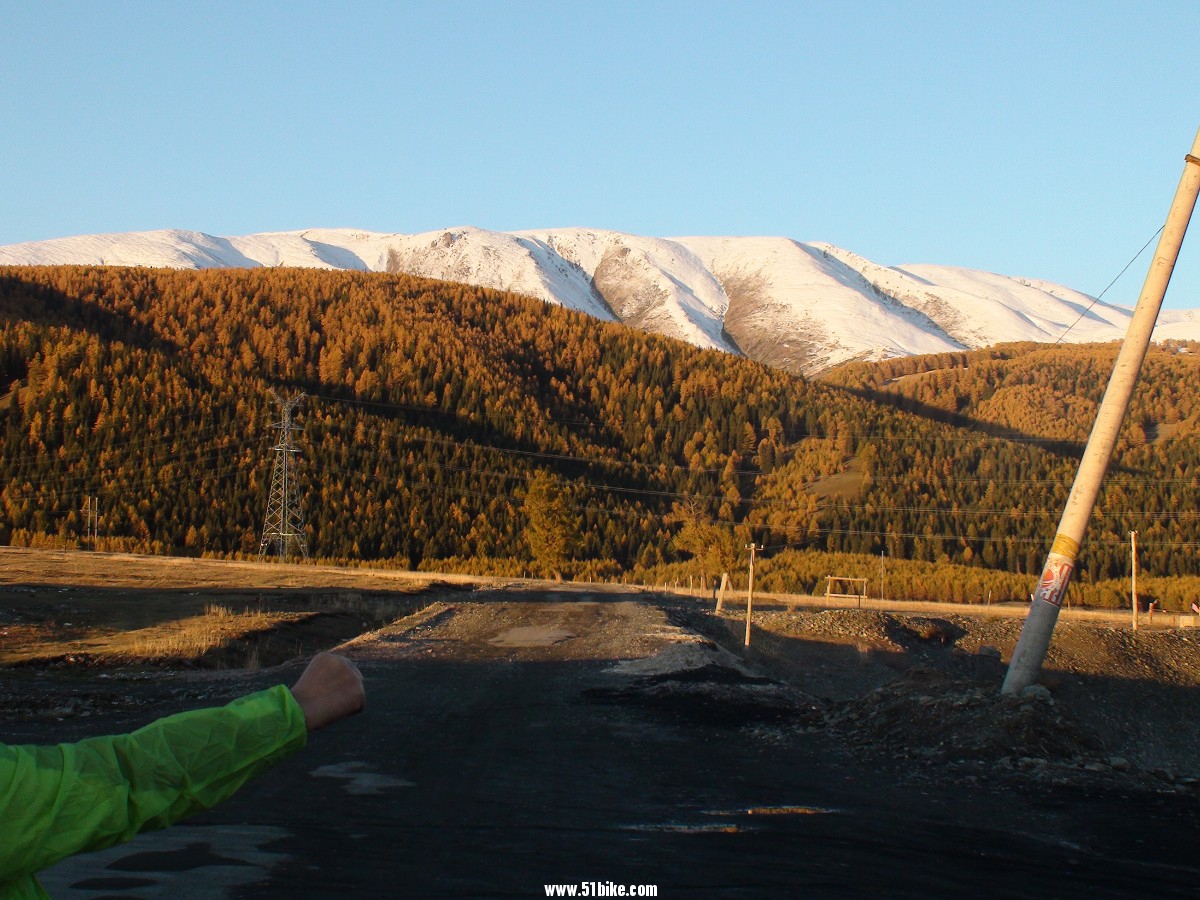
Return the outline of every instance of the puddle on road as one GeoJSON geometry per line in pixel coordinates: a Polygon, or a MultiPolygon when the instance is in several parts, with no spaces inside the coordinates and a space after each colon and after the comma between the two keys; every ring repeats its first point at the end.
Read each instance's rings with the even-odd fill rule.
{"type": "Polygon", "coordinates": [[[310,772],[311,776],[343,779],[347,782],[343,787],[348,794],[361,796],[380,794],[384,789],[414,787],[415,783],[407,780],[369,771],[366,763],[355,761],[324,766],[310,772]]]}
{"type": "Polygon", "coordinates": [[[705,811],[705,815],[725,817],[744,815],[777,815],[775,816],[837,814],[844,811],[833,808],[827,808],[799,805],[801,806],[761,806],[730,810],[713,810],[705,811]]]}
{"type": "Polygon", "coordinates": [[[145,900],[178,900],[182,898],[227,896],[248,885],[267,880],[271,869],[290,857],[266,848],[291,833],[278,827],[246,825],[197,826],[179,825],[169,829],[146,833],[125,844],[66,859],[37,876],[50,895],[61,900],[99,900],[117,897],[145,900]]]}
{"type": "Polygon", "coordinates": [[[706,823],[696,824],[674,823],[649,823],[621,826],[621,830],[642,832],[698,834],[713,833],[745,833],[758,829],[732,823],[706,823]]]}
{"type": "Polygon", "coordinates": [[[576,637],[578,635],[564,629],[550,626],[522,626],[509,629],[489,639],[488,643],[502,647],[537,647],[550,646],[576,637]]]}
{"type": "Polygon", "coordinates": [[[762,826],[751,825],[728,821],[733,818],[753,816],[806,816],[842,813],[839,809],[802,805],[784,805],[772,806],[768,805],[729,809],[700,811],[700,815],[718,817],[726,821],[717,822],[685,823],[676,821],[661,823],[648,823],[620,826],[621,830],[642,832],[665,833],[698,834],[720,833],[729,834],[749,833],[762,830],[762,826]]]}

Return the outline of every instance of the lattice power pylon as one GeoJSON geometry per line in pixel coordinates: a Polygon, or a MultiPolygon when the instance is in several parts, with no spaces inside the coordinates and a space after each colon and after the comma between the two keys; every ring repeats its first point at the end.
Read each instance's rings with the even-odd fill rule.
{"type": "Polygon", "coordinates": [[[280,561],[286,561],[289,552],[294,545],[304,559],[308,560],[308,552],[303,531],[303,523],[298,486],[296,456],[300,450],[292,441],[292,434],[301,429],[292,422],[292,414],[305,395],[300,394],[285,400],[272,389],[272,394],[283,410],[281,420],[271,426],[281,431],[279,443],[273,448],[275,454],[270,492],[259,553],[260,562],[269,555],[277,555],[280,561]]]}

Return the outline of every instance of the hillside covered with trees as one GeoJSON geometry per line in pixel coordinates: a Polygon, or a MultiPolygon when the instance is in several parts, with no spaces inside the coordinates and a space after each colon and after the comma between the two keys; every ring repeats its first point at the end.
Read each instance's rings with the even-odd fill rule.
{"type": "MultiPolygon", "coordinates": [[[[257,554],[267,500],[278,413],[270,392],[308,395],[298,409],[301,488],[309,551],[326,560],[607,576],[679,563],[695,574],[713,575],[736,565],[748,540],[767,545],[785,583],[813,550],[1029,574],[1040,568],[1116,348],[1028,346],[846,366],[814,384],[730,355],[704,351],[515,295],[398,275],[282,269],[184,271],[93,267],[0,268],[0,542],[83,546],[87,498],[96,497],[100,548],[217,556],[257,554]]],[[[1170,347],[1154,351],[1081,560],[1082,582],[1121,577],[1128,570],[1128,531],[1137,530],[1147,573],[1187,576],[1196,572],[1197,347],[1170,347]]]]}

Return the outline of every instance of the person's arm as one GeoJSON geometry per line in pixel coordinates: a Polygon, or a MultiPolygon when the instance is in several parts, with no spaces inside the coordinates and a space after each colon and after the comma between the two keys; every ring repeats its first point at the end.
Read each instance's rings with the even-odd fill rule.
{"type": "Polygon", "coordinates": [[[0,881],[35,872],[76,852],[99,849],[130,839],[140,831],[164,827],[191,813],[208,808],[225,799],[259,771],[305,745],[306,733],[303,710],[285,686],[279,686],[235,701],[228,706],[187,712],[162,719],[130,734],[95,738],[56,746],[0,747],[0,881]]]}
{"type": "Polygon", "coordinates": [[[35,872],[73,853],[104,848],[131,838],[140,831],[164,827],[192,813],[218,804],[260,771],[305,745],[308,732],[360,711],[366,705],[361,673],[349,660],[329,653],[315,656],[291,690],[281,685],[237,700],[224,707],[187,712],[161,719],[131,734],[96,738],[52,747],[0,745],[0,890],[7,881],[35,872]]]}

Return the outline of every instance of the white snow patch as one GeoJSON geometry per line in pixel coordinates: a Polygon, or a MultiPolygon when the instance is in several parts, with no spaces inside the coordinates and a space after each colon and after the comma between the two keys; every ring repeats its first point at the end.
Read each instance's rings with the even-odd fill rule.
{"type": "Polygon", "coordinates": [[[651,656],[619,661],[606,671],[616,674],[639,677],[669,674],[703,668],[708,665],[715,665],[736,670],[743,674],[749,674],[742,663],[733,655],[709,641],[693,635],[690,641],[678,641],[667,645],[651,656]]]}
{"type": "MultiPolygon", "coordinates": [[[[1131,310],[1052,283],[954,267],[922,264],[887,267],[826,243],[802,243],[785,237],[713,237],[653,238],[597,229],[565,228],[503,233],[465,226],[417,234],[378,233],[352,229],[310,229],[224,238],[185,229],[89,235],[0,246],[0,265],[86,264],[185,268],[284,266],[371,271],[392,271],[524,294],[608,321],[617,319],[597,288],[596,274],[603,267],[610,296],[628,299],[631,317],[643,328],[707,348],[735,352],[726,330],[731,301],[725,286],[737,287],[737,329],[755,346],[807,347],[810,370],[857,358],[874,359],[974,348],[1010,341],[1100,342],[1120,339],[1129,325],[1131,310]]],[[[1154,338],[1200,340],[1200,310],[1162,312],[1154,338]]]]}

